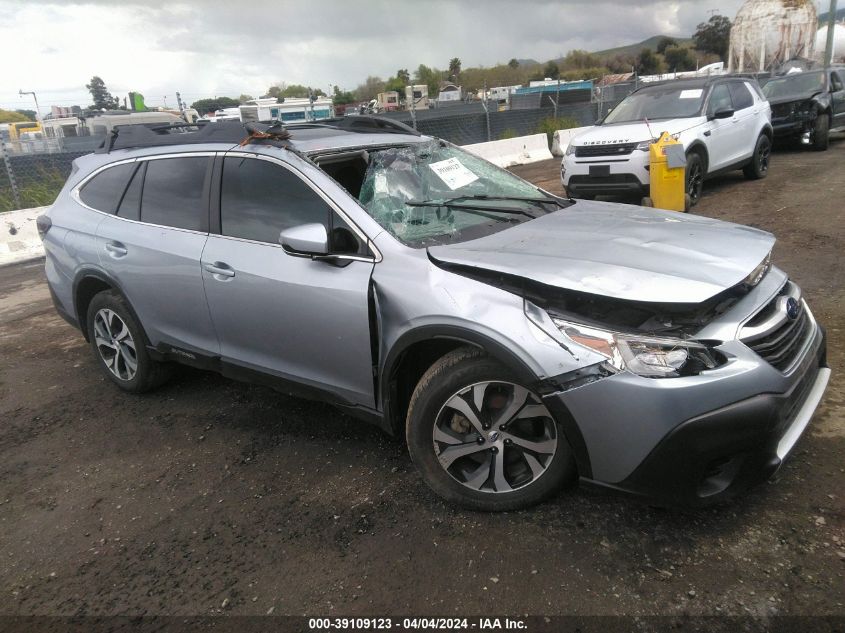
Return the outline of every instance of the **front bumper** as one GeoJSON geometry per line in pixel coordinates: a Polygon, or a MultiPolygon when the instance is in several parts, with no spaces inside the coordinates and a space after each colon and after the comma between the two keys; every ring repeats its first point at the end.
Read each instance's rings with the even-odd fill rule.
{"type": "Polygon", "coordinates": [[[574,196],[617,195],[627,194],[646,195],[649,189],[650,178],[647,153],[636,150],[632,154],[620,157],[577,157],[573,155],[565,156],[561,163],[561,182],[569,194],[574,196]],[[603,170],[602,175],[596,175],[597,168],[603,170]]]}
{"type": "Polygon", "coordinates": [[[640,379],[624,372],[569,391],[544,397],[544,401],[557,418],[566,421],[561,426],[575,453],[583,483],[628,493],[657,502],[686,506],[701,506],[723,501],[770,477],[778,469],[799,438],[821,400],[830,375],[826,362],[826,343],[823,329],[817,326],[797,365],[787,375],[779,372],[738,341],[728,344],[733,361],[706,376],[661,380],[640,379]]]}

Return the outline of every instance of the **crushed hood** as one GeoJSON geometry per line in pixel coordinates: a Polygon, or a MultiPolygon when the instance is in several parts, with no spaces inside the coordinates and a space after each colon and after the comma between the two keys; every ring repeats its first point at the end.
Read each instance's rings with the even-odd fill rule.
{"type": "Polygon", "coordinates": [[[703,217],[640,207],[598,202],[580,201],[570,207],[482,238],[460,243],[430,247],[427,251],[435,263],[451,264],[516,276],[559,288],[634,301],[668,303],[700,303],[741,282],[761,263],[773,247],[775,237],[761,230],[703,217]]]}

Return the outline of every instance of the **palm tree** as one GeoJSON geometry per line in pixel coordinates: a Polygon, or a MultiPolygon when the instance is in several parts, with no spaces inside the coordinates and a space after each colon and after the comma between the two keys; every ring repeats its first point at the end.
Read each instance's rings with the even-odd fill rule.
{"type": "Polygon", "coordinates": [[[454,76],[456,80],[461,71],[461,60],[456,57],[450,60],[449,65],[449,72],[450,76],[454,76]]]}

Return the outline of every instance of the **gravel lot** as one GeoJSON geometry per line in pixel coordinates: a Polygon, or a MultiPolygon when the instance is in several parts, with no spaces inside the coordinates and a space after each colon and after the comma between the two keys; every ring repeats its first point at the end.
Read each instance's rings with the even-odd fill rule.
{"type": "MultiPolygon", "coordinates": [[[[0,269],[0,615],[282,614],[343,615],[454,614],[624,614],[845,615],[845,408],[841,335],[845,324],[843,256],[845,249],[845,142],[839,140],[828,153],[777,152],[768,179],[750,184],[738,172],[710,182],[697,213],[765,228],[779,236],[774,258],[804,289],[819,320],[828,328],[833,378],[825,402],[792,457],[773,480],[726,507],[697,512],[662,510],[619,497],[574,490],[530,511],[495,515],[469,513],[441,504],[417,477],[401,444],[327,406],[186,369],[173,384],[145,396],[124,395],[102,378],[82,337],[53,312],[39,262],[0,269]]],[[[556,160],[514,170],[528,178],[559,191],[556,160]]]]}

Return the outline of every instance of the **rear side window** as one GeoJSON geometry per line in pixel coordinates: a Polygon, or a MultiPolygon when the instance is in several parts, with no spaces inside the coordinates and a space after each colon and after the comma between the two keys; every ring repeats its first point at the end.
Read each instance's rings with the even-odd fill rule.
{"type": "Polygon", "coordinates": [[[735,110],[742,110],[753,106],[754,102],[753,96],[744,82],[730,82],[729,87],[733,104],[735,110]]]}
{"type": "Polygon", "coordinates": [[[323,224],[330,231],[330,208],[324,200],[300,178],[289,170],[270,162],[258,159],[229,157],[224,159],[221,195],[221,231],[223,235],[277,244],[280,232],[288,228],[304,224],[315,223],[323,224]]]}
{"type": "Polygon", "coordinates": [[[110,167],[97,174],[83,186],[79,193],[80,198],[88,207],[107,213],[114,214],[137,164],[133,162],[110,167]]]}
{"type": "Polygon", "coordinates": [[[204,194],[205,188],[205,180],[209,159],[205,157],[180,157],[147,161],[141,201],[140,220],[147,223],[199,231],[207,230],[207,207],[204,194]]]}
{"type": "Polygon", "coordinates": [[[119,204],[116,215],[125,219],[136,220],[140,220],[140,204],[144,173],[146,169],[146,162],[140,163],[119,204]]]}
{"type": "Polygon", "coordinates": [[[840,75],[835,72],[831,72],[831,85],[833,90],[837,92],[843,90],[843,83],[841,79],[840,80],[840,75]]]}

